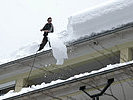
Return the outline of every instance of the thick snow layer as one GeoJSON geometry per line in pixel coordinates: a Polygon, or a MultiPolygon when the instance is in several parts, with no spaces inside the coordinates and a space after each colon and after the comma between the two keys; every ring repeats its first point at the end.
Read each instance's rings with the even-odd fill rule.
{"type": "Polygon", "coordinates": [[[106,0],[108,1],[100,5],[93,7],[94,8],[89,8],[85,10],[75,14],[69,17],[68,30],[68,35],[70,32],[70,35],[68,39],[76,39],[82,37],[88,36],[92,34],[93,33],[99,33],[107,30],[111,30],[112,28],[116,28],[120,26],[121,25],[126,24],[130,22],[133,22],[133,10],[132,12],[133,6],[133,0],[106,0]]]}
{"type": "Polygon", "coordinates": [[[57,35],[58,34],[52,34],[52,33],[48,35],[48,38],[50,42],[53,53],[53,55],[57,61],[56,65],[57,64],[58,65],[62,65],[64,63],[64,59],[67,59],[68,58],[67,53],[67,49],[65,45],[59,38],[57,35]]]}
{"type": "Polygon", "coordinates": [[[32,85],[31,87],[25,88],[21,88],[23,89],[19,92],[14,92],[14,90],[11,90],[6,94],[2,96],[0,96],[0,100],[8,98],[19,95],[24,93],[28,93],[28,92],[43,88],[54,85],[60,83],[68,81],[79,78],[90,75],[105,71],[115,68],[130,64],[133,64],[133,61],[129,61],[131,62],[127,62],[118,64],[110,65],[112,64],[108,65],[106,66],[108,67],[102,68],[102,69],[90,72],[87,72],[82,74],[76,75],[73,77],[71,77],[65,80],[61,80],[59,79],[55,81],[53,81],[50,83],[45,84],[44,82],[40,85],[32,85]]]}

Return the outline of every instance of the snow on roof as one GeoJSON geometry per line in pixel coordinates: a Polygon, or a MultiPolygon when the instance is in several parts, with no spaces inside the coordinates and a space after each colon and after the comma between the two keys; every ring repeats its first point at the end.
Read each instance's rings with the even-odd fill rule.
{"type": "MultiPolygon", "coordinates": [[[[48,39],[50,43],[50,45],[47,43],[47,46],[44,47],[44,50],[48,50],[52,49],[52,52],[54,57],[57,61],[56,65],[61,65],[65,62],[63,61],[68,58],[67,53],[67,49],[64,43],[60,40],[59,39],[57,35],[58,34],[48,34],[48,39]],[[51,47],[49,46],[51,45],[51,47]]],[[[26,46],[21,48],[16,52],[13,54],[12,53],[12,57],[8,57],[7,59],[0,59],[2,62],[0,62],[0,64],[3,64],[7,62],[14,61],[14,60],[23,58],[27,56],[32,55],[36,53],[39,47],[39,44],[38,43],[34,43],[30,45],[28,45],[26,46]]]]}
{"type": "Polygon", "coordinates": [[[129,22],[133,22],[133,13],[131,9],[133,9],[133,0],[108,0],[108,1],[100,5],[94,6],[93,8],[89,8],[79,12],[69,17],[68,26],[68,33],[70,33],[71,34],[69,38],[72,39],[76,39],[82,37],[88,36],[92,34],[93,33],[100,33],[104,31],[111,30],[112,28],[116,28],[124,24],[131,23],[129,22]]]}
{"type": "MultiPolygon", "coordinates": [[[[64,41],[62,42],[67,42],[74,41],[82,37],[90,36],[95,33],[95,34],[99,33],[99,34],[104,31],[110,30],[115,27],[116,28],[124,24],[126,24],[132,22],[133,22],[133,10],[132,12],[133,6],[133,0],[106,0],[108,1],[100,5],[94,6],[96,7],[86,9],[86,10],[79,12],[69,17],[68,24],[68,29],[62,35],[62,31],[60,34],[57,34],[62,37],[60,39],[64,41]]],[[[34,43],[31,45],[25,46],[24,48],[20,48],[18,51],[14,52],[11,56],[7,57],[4,59],[0,59],[0,64],[2,64],[18,59],[34,54],[38,48],[39,43],[34,43]]],[[[46,50],[51,49],[47,46],[48,47],[44,49],[46,50]]],[[[63,62],[62,60],[61,62],[63,62]]]]}
{"type": "MultiPolygon", "coordinates": [[[[110,0],[108,1],[103,3],[103,4],[95,6],[91,8],[86,9],[82,11],[78,12],[74,14],[70,17],[72,21],[72,25],[73,24],[84,22],[87,22],[85,21],[95,19],[101,16],[103,16],[107,14],[110,14],[110,17],[121,17],[125,18],[128,17],[133,18],[130,16],[125,16],[124,17],[125,13],[128,14],[129,14],[132,12],[130,11],[132,7],[130,6],[133,6],[133,0],[110,0]],[[115,13],[119,16],[111,16],[111,14],[112,14],[115,13]],[[125,10],[123,9],[128,9],[128,12],[125,12],[125,10]],[[124,12],[124,15],[123,14],[122,12],[123,12],[124,12]],[[123,11],[121,12],[120,12],[121,10],[123,11]],[[120,14],[120,15],[117,14],[121,13],[120,14]]],[[[112,20],[112,19],[113,18],[109,19],[112,20]]]]}
{"type": "Polygon", "coordinates": [[[91,75],[102,72],[110,70],[116,68],[120,68],[126,65],[133,64],[133,61],[129,61],[129,62],[122,63],[111,65],[112,64],[108,65],[107,66],[107,67],[94,71],[90,72],[87,72],[82,74],[76,75],[73,77],[67,78],[69,79],[63,80],[59,79],[55,81],[53,81],[50,83],[45,84],[44,82],[40,85],[35,85],[37,86],[33,85],[31,87],[23,88],[22,89],[20,92],[14,92],[14,90],[10,90],[8,93],[1,96],[0,95],[0,100],[16,96],[26,93],[40,89],[48,87],[61,83],[69,81],[83,77],[91,75]]]}

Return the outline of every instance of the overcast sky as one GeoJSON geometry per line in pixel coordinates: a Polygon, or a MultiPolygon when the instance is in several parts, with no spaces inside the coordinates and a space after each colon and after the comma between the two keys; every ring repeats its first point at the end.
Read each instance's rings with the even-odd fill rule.
{"type": "Polygon", "coordinates": [[[68,18],[70,16],[74,13],[85,9],[102,3],[108,0],[0,0],[0,58],[3,58],[16,50],[26,45],[30,44],[34,42],[41,42],[42,37],[42,33],[39,30],[43,27],[46,22],[47,17],[51,16],[53,19],[53,23],[55,28],[55,32],[59,32],[66,29],[68,18]]]}

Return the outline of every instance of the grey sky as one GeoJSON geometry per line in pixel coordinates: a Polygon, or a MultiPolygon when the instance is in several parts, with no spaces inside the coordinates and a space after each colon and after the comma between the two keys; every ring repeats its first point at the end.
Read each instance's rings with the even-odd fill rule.
{"type": "Polygon", "coordinates": [[[0,58],[3,58],[12,52],[20,48],[21,47],[34,42],[41,42],[42,37],[42,33],[39,30],[43,27],[46,22],[47,17],[51,16],[53,19],[53,23],[55,28],[55,32],[59,32],[65,29],[66,29],[68,17],[74,13],[87,8],[97,5],[103,2],[108,1],[106,0],[0,0],[0,58]]]}

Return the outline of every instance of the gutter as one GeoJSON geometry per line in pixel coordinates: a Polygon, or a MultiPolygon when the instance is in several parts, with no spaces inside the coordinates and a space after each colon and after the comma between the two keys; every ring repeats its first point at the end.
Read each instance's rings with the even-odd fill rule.
{"type": "Polygon", "coordinates": [[[64,82],[53,85],[39,89],[32,91],[22,94],[12,97],[5,99],[2,100],[11,100],[23,97],[25,96],[34,94],[39,92],[46,91],[50,89],[56,88],[64,85],[69,84],[80,81],[85,80],[89,78],[90,78],[101,75],[109,73],[120,70],[127,68],[133,67],[133,63],[129,64],[122,66],[111,69],[97,73],[82,77],[71,80],[64,82]]]}

